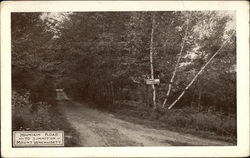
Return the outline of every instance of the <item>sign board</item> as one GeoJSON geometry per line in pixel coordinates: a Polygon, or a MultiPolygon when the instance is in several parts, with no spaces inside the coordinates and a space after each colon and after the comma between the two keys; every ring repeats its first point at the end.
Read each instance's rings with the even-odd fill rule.
{"type": "Polygon", "coordinates": [[[17,147],[34,146],[64,146],[64,131],[14,131],[13,134],[13,146],[17,147]]]}
{"type": "Polygon", "coordinates": [[[56,89],[57,92],[62,92],[64,90],[62,89],[56,89]]]}
{"type": "Polygon", "coordinates": [[[160,79],[147,79],[146,82],[146,84],[151,85],[156,84],[160,84],[160,79]]]}

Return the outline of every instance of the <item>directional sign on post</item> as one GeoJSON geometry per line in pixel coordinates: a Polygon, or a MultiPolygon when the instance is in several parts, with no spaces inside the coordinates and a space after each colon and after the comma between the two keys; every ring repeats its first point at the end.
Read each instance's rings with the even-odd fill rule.
{"type": "Polygon", "coordinates": [[[147,79],[146,82],[146,84],[151,85],[155,84],[159,84],[160,83],[160,79],[147,79]]]}
{"type": "Polygon", "coordinates": [[[64,90],[62,89],[56,89],[57,92],[62,92],[64,90]]]}

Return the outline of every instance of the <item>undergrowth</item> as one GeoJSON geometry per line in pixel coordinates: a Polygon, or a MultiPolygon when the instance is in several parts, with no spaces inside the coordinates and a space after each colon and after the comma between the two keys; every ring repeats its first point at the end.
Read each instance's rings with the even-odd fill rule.
{"type": "Polygon", "coordinates": [[[78,146],[80,143],[78,137],[79,139],[79,135],[77,132],[60,112],[57,107],[57,103],[52,105],[45,102],[40,102],[34,103],[30,101],[29,97],[30,95],[28,91],[24,94],[20,94],[14,91],[12,93],[12,130],[15,131],[64,131],[65,139],[65,146],[78,146]]]}
{"type": "Polygon", "coordinates": [[[221,140],[229,142],[236,144],[237,129],[236,124],[236,115],[230,114],[225,114],[221,112],[217,111],[199,111],[193,107],[184,107],[179,109],[175,109],[167,110],[163,113],[156,112],[158,111],[153,112],[144,106],[137,102],[118,102],[112,110],[112,112],[116,114],[116,116],[126,120],[143,124],[151,126],[155,128],[165,129],[177,131],[184,133],[188,133],[207,138],[221,140]]]}

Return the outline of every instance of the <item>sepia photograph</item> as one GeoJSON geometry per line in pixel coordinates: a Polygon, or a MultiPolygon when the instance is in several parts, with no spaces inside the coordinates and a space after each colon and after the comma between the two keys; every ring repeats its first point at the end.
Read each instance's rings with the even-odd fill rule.
{"type": "Polygon", "coordinates": [[[236,145],[237,136],[236,109],[236,56],[235,11],[180,11],[152,12],[61,12],[11,13],[12,59],[12,131],[47,131],[60,130],[65,132],[65,146],[153,146],[236,145]]]}
{"type": "Polygon", "coordinates": [[[214,10],[210,9],[200,10],[170,9],[162,10],[111,10],[79,11],[69,10],[59,11],[17,11],[9,12],[10,37],[10,88],[9,92],[10,96],[10,130],[8,134],[12,149],[51,148],[56,147],[58,151],[70,147],[78,149],[77,147],[196,147],[239,147],[239,106],[244,107],[249,105],[238,101],[239,87],[239,80],[238,73],[242,73],[238,58],[239,50],[237,20],[238,20],[237,11],[232,9],[214,10]]]}

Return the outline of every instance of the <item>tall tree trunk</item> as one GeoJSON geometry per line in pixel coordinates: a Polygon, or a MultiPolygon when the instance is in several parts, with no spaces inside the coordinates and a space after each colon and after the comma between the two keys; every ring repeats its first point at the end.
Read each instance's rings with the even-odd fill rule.
{"type": "MultiPolygon", "coordinates": [[[[155,15],[153,12],[152,19],[152,23],[151,34],[150,49],[150,63],[151,77],[152,81],[154,78],[154,70],[153,63],[153,59],[154,47],[153,49],[154,38],[155,22],[155,15]]],[[[153,109],[156,109],[156,88],[154,84],[152,84],[153,96],[152,95],[153,99],[152,97],[153,103],[153,109]]]]}
{"type": "Polygon", "coordinates": [[[193,105],[195,101],[195,89],[193,92],[191,101],[190,106],[194,106],[193,105]]]}
{"type": "Polygon", "coordinates": [[[117,96],[118,100],[122,100],[122,89],[119,85],[117,88],[118,93],[117,91],[117,96]]]}
{"type": "Polygon", "coordinates": [[[202,91],[202,87],[199,87],[199,91],[198,102],[198,111],[200,111],[201,107],[201,103],[202,91]]]}
{"type": "Polygon", "coordinates": [[[185,36],[184,34],[183,40],[181,46],[180,52],[179,52],[176,64],[171,78],[170,82],[168,86],[168,90],[166,95],[166,99],[165,97],[164,101],[162,105],[162,108],[165,108],[166,103],[171,92],[172,86],[177,70],[181,57],[184,47],[187,35],[188,30],[189,20],[187,20],[187,25],[185,31],[185,36]]]}
{"type": "Polygon", "coordinates": [[[150,87],[146,86],[146,105],[149,106],[149,88],[150,87]]]}
{"type": "Polygon", "coordinates": [[[107,83],[108,97],[107,95],[109,107],[112,105],[112,100],[111,87],[110,82],[107,83]]]}
{"type": "Polygon", "coordinates": [[[235,33],[235,30],[223,43],[221,47],[216,51],[208,61],[201,69],[194,77],[191,81],[186,87],[184,90],[178,97],[168,108],[169,109],[171,109],[182,97],[189,88],[194,82],[197,78],[203,71],[207,66],[220,51],[226,44],[231,38],[235,33]]]}
{"type": "Polygon", "coordinates": [[[112,105],[114,105],[115,99],[114,91],[113,82],[111,80],[111,87],[112,101],[112,105]]]}

